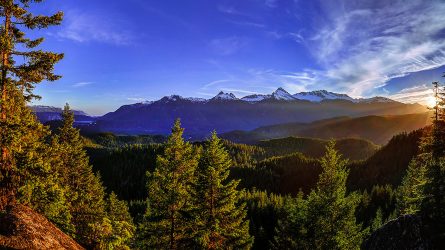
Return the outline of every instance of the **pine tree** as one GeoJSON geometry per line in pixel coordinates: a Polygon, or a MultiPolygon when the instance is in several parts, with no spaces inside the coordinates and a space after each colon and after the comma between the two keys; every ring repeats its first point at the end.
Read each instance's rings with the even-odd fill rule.
{"type": "Polygon", "coordinates": [[[195,187],[194,200],[196,205],[197,229],[197,233],[195,237],[199,247],[205,249],[247,249],[251,247],[253,240],[249,233],[249,222],[245,220],[247,211],[244,204],[240,203],[240,192],[236,190],[239,182],[235,180],[227,181],[232,163],[231,158],[224,148],[222,141],[217,137],[216,132],[213,132],[210,139],[206,144],[197,169],[197,181],[195,187]]]}
{"type": "Polygon", "coordinates": [[[134,234],[135,230],[132,219],[129,213],[127,204],[123,201],[119,200],[115,194],[111,193],[108,197],[106,201],[106,209],[107,217],[104,218],[100,227],[96,227],[97,231],[93,232],[98,236],[94,237],[100,239],[99,248],[102,249],[130,249],[130,244],[134,234]]]}
{"type": "Polygon", "coordinates": [[[335,149],[335,142],[331,141],[326,147],[327,152],[325,156],[321,158],[322,173],[320,174],[316,189],[311,192],[307,199],[308,204],[307,233],[308,244],[310,249],[359,249],[364,236],[365,232],[361,230],[361,225],[356,224],[355,211],[360,200],[359,196],[355,193],[347,194],[346,183],[348,172],[346,165],[347,161],[341,159],[341,157],[335,149]]]}
{"type": "Polygon", "coordinates": [[[183,136],[183,129],[178,118],[172,128],[172,132],[165,145],[164,154],[157,157],[156,168],[152,173],[148,172],[148,206],[145,218],[141,226],[143,247],[153,249],[179,249],[190,248],[193,244],[193,222],[192,211],[193,207],[192,198],[192,185],[195,181],[194,175],[198,162],[200,152],[189,143],[184,141],[183,136]]]}
{"type": "Polygon", "coordinates": [[[402,181],[402,182],[397,191],[397,207],[399,215],[414,214],[420,211],[422,203],[425,197],[424,190],[428,180],[427,175],[427,169],[425,164],[421,163],[421,159],[416,160],[414,159],[409,164],[407,172],[402,181]]]}
{"type": "Polygon", "coordinates": [[[67,198],[70,200],[70,211],[75,231],[73,235],[79,242],[87,246],[97,246],[101,240],[93,232],[98,230],[97,227],[101,226],[103,221],[106,217],[104,197],[104,189],[100,180],[100,176],[94,174],[85,151],[83,139],[80,135],[79,130],[73,127],[74,115],[68,104],[64,107],[62,125],[58,130],[57,133],[53,138],[52,145],[52,154],[51,156],[52,164],[59,174],[61,179],[61,185],[68,188],[67,198]]]}
{"type": "Polygon", "coordinates": [[[30,172],[48,172],[48,167],[41,167],[42,163],[37,163],[38,145],[47,132],[45,128],[39,124],[26,106],[26,101],[30,101],[36,96],[32,94],[33,87],[44,80],[53,81],[61,78],[53,73],[54,66],[64,55],[35,49],[43,42],[43,38],[32,40],[25,37],[24,30],[42,29],[52,25],[57,25],[61,23],[63,14],[59,12],[52,16],[34,15],[29,12],[32,3],[40,3],[40,0],[6,0],[0,2],[0,16],[4,19],[0,28],[0,61],[1,69],[0,82],[0,161],[0,211],[8,204],[15,202],[19,188],[31,177],[30,172]],[[20,62],[16,61],[16,57],[20,57],[20,62]]]}
{"type": "Polygon", "coordinates": [[[296,198],[287,199],[284,206],[282,218],[278,222],[278,224],[275,230],[275,234],[272,246],[274,250],[275,249],[310,249],[309,241],[307,238],[307,228],[308,204],[304,197],[303,193],[304,192],[300,191],[296,198]]]}

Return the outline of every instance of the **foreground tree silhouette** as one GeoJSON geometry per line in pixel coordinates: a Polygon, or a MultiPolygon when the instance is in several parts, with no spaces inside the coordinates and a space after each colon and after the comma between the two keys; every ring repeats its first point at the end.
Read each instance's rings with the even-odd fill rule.
{"type": "Polygon", "coordinates": [[[183,129],[178,118],[173,126],[172,131],[165,145],[165,150],[163,154],[157,158],[156,164],[156,168],[153,173],[147,173],[148,177],[148,206],[144,221],[141,226],[142,235],[141,240],[145,248],[156,249],[184,249],[189,248],[193,245],[194,227],[192,212],[193,207],[192,196],[192,184],[195,180],[194,175],[199,159],[199,151],[183,139],[183,129]]]}
{"type": "Polygon", "coordinates": [[[205,249],[246,249],[250,248],[253,242],[253,238],[249,236],[249,223],[245,220],[246,214],[245,204],[240,204],[240,192],[236,190],[239,182],[234,180],[227,181],[232,163],[230,155],[225,150],[221,141],[214,132],[204,148],[197,170],[197,181],[195,185],[195,197],[197,224],[197,233],[195,237],[199,247],[205,249]]]}
{"type": "Polygon", "coordinates": [[[425,133],[420,146],[421,153],[410,165],[408,170],[399,189],[398,205],[400,214],[417,214],[421,215],[428,229],[428,234],[432,241],[433,247],[441,247],[445,242],[445,159],[445,91],[439,82],[433,82],[436,103],[433,109],[433,122],[431,128],[424,129],[425,133]]]}
{"type": "Polygon", "coordinates": [[[5,0],[0,2],[0,16],[3,20],[0,30],[0,58],[1,62],[0,89],[0,149],[0,211],[6,204],[13,203],[16,199],[17,191],[30,177],[31,168],[41,169],[37,172],[46,172],[35,158],[39,142],[46,134],[45,128],[38,124],[33,116],[26,106],[26,102],[37,96],[32,94],[32,90],[36,84],[44,80],[53,81],[61,78],[53,73],[54,64],[63,58],[63,54],[60,54],[34,49],[43,42],[43,38],[32,40],[25,37],[25,30],[46,28],[51,25],[57,25],[61,23],[63,14],[59,12],[52,16],[36,16],[29,12],[30,4],[42,2],[37,0],[5,0]],[[20,62],[14,59],[20,56],[20,62]]]}

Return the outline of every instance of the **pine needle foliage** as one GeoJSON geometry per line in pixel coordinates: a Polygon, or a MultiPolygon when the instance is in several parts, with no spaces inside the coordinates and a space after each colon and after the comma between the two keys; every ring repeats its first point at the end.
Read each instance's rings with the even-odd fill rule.
{"type": "Polygon", "coordinates": [[[198,164],[200,154],[199,149],[193,147],[189,142],[185,142],[183,138],[183,130],[179,118],[173,126],[172,131],[165,145],[165,149],[163,154],[157,157],[156,168],[152,173],[148,172],[148,206],[144,221],[141,226],[141,242],[143,248],[156,249],[186,249],[193,246],[193,236],[194,227],[192,210],[194,206],[192,198],[192,185],[195,181],[195,171],[198,164]]]}
{"type": "Polygon", "coordinates": [[[213,132],[210,139],[206,143],[196,172],[197,176],[197,180],[195,186],[194,200],[196,205],[195,210],[197,225],[197,231],[195,237],[199,248],[206,249],[249,249],[253,243],[253,239],[249,234],[249,222],[245,220],[247,211],[245,203],[241,203],[241,194],[237,189],[239,180],[227,180],[232,166],[231,157],[225,149],[223,142],[217,137],[216,132],[213,132]]]}

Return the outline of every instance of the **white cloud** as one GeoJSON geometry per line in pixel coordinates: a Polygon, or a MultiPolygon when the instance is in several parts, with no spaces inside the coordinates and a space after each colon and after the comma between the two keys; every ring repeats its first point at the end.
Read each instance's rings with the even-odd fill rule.
{"type": "Polygon", "coordinates": [[[55,34],[56,37],[70,40],[81,43],[90,42],[94,42],[107,43],[117,45],[127,45],[131,43],[132,37],[126,28],[116,20],[100,16],[96,13],[92,14],[88,13],[82,13],[75,11],[65,13],[65,19],[60,31],[55,34]]]}
{"type": "Polygon", "coordinates": [[[93,84],[93,82],[79,82],[72,84],[72,87],[77,88],[83,87],[86,86],[93,84]]]}
{"type": "Polygon", "coordinates": [[[363,96],[372,95],[387,84],[389,80],[416,72],[432,69],[445,65],[445,41],[442,36],[445,29],[445,1],[423,1],[419,0],[407,1],[377,1],[373,2],[363,0],[359,1],[320,1],[323,10],[320,14],[319,22],[316,29],[312,34],[304,36],[300,34],[300,40],[307,41],[306,44],[323,69],[312,71],[314,77],[319,83],[320,88],[333,87],[337,90],[346,92],[352,96],[363,96]]]}
{"type": "Polygon", "coordinates": [[[429,104],[428,100],[434,96],[434,93],[431,87],[432,86],[428,86],[425,84],[421,85],[415,86],[408,88],[406,88],[401,90],[397,93],[396,94],[388,95],[388,97],[394,100],[409,103],[416,103],[429,104]]]}
{"type": "Polygon", "coordinates": [[[126,98],[128,101],[137,102],[142,102],[146,101],[146,99],[137,97],[130,97],[126,98]]]}

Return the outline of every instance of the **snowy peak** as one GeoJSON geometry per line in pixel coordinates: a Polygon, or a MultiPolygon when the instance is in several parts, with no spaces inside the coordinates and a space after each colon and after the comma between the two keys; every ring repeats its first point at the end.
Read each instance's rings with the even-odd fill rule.
{"type": "Polygon", "coordinates": [[[240,99],[243,101],[250,102],[259,102],[264,100],[269,99],[273,96],[269,95],[263,95],[259,94],[256,94],[252,95],[246,96],[240,99]]]}
{"type": "Polygon", "coordinates": [[[343,100],[354,101],[354,99],[345,94],[341,94],[325,91],[327,90],[316,90],[318,91],[305,92],[301,92],[294,95],[292,96],[297,99],[310,101],[313,102],[320,102],[324,100],[343,100]]]}
{"type": "Polygon", "coordinates": [[[397,102],[393,100],[385,97],[377,96],[375,97],[369,98],[365,98],[355,99],[355,102],[362,103],[392,103],[397,102]]]}
{"type": "MultiPolygon", "coordinates": [[[[170,103],[181,103],[185,102],[198,103],[205,103],[209,101],[241,101],[254,104],[255,103],[269,100],[287,102],[299,101],[303,100],[315,103],[319,103],[328,100],[342,100],[357,103],[391,103],[395,101],[385,97],[360,98],[356,99],[351,97],[346,94],[342,94],[331,92],[324,90],[319,90],[307,92],[302,92],[292,95],[281,87],[270,94],[255,94],[246,96],[240,99],[236,97],[233,93],[220,92],[214,97],[210,99],[196,98],[191,97],[187,98],[177,95],[166,96],[157,101],[148,101],[125,106],[137,107],[146,105],[148,106],[155,103],[165,104],[170,103]]],[[[48,107],[40,107],[42,109],[48,107]]]]}
{"type": "MultiPolygon", "coordinates": [[[[191,97],[185,98],[181,96],[177,95],[172,95],[170,96],[166,96],[156,102],[165,103],[170,103],[180,101],[200,102],[204,102],[208,100],[201,98],[195,98],[191,97]]],[[[148,102],[140,103],[141,104],[149,105],[155,102],[151,102],[147,101],[148,102]]]]}
{"type": "Polygon", "coordinates": [[[226,93],[222,91],[220,92],[216,96],[211,99],[213,100],[238,100],[238,98],[232,93],[226,93]]]}
{"type": "Polygon", "coordinates": [[[272,97],[277,100],[284,100],[288,101],[291,100],[295,100],[295,98],[285,90],[281,87],[276,90],[276,91],[272,93],[272,97]]]}

